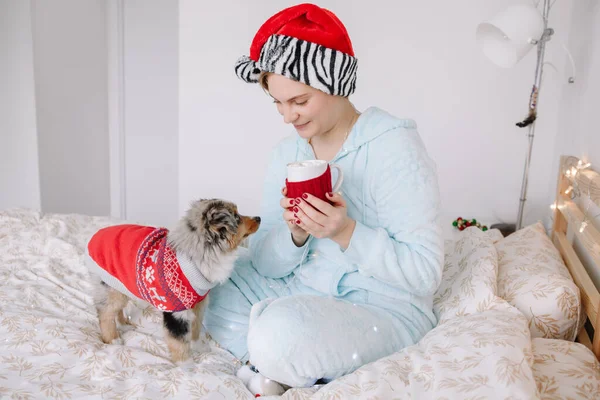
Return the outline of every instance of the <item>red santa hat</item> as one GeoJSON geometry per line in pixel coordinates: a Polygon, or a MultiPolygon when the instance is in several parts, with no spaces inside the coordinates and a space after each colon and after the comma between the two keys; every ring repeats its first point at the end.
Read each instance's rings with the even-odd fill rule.
{"type": "Polygon", "coordinates": [[[236,61],[235,70],[238,77],[249,83],[257,83],[261,72],[272,72],[303,83],[329,94],[347,97],[355,91],[356,81],[357,63],[350,38],[342,22],[330,11],[311,4],[300,4],[283,10],[268,19],[259,29],[252,42],[249,56],[243,56],[236,61]]]}

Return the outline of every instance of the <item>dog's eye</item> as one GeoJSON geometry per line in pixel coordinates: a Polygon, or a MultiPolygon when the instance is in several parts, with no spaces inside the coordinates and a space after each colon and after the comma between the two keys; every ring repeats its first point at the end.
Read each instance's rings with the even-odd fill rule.
{"type": "Polygon", "coordinates": [[[238,224],[238,226],[241,222],[241,218],[237,213],[235,216],[235,219],[238,224]]]}

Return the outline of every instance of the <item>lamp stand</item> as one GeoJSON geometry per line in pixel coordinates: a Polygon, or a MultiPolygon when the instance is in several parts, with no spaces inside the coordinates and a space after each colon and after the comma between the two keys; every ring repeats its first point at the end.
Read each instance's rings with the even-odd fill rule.
{"type": "Polygon", "coordinates": [[[528,127],[528,145],[522,181],[517,220],[516,225],[503,223],[492,225],[491,228],[499,229],[502,233],[505,236],[523,227],[523,216],[524,208],[527,197],[528,182],[535,129],[535,121],[537,117],[537,105],[542,79],[544,60],[546,42],[550,39],[554,32],[553,28],[548,28],[548,19],[550,8],[550,0],[544,0],[543,10],[544,32],[542,36],[539,40],[532,39],[532,44],[537,44],[537,61],[535,73],[534,85],[531,94],[529,108],[529,116],[522,122],[516,124],[520,127],[528,127]]]}
{"type": "MultiPolygon", "coordinates": [[[[544,0],[543,10],[544,30],[544,34],[537,44],[537,62],[535,74],[535,82],[531,96],[530,107],[530,114],[536,115],[537,107],[537,101],[542,81],[543,68],[546,42],[549,40],[554,32],[552,28],[548,28],[548,19],[550,8],[550,0],[544,0]]],[[[528,148],[523,175],[518,214],[516,226],[516,230],[520,230],[523,226],[523,213],[526,200],[528,185],[528,181],[535,128],[535,120],[529,124],[528,139],[528,148]]]]}

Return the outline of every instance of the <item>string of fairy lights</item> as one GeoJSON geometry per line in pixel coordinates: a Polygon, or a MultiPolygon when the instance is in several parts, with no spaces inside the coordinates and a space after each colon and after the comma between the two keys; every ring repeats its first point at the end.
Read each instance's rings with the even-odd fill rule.
{"type": "MultiPolygon", "coordinates": [[[[591,167],[591,163],[578,160],[577,164],[568,166],[564,172],[564,175],[569,182],[569,187],[565,190],[564,194],[569,196],[573,200],[578,197],[583,199],[584,198],[578,183],[578,175],[583,171],[591,167]]],[[[584,216],[579,228],[579,232],[583,233],[587,226],[597,218],[600,217],[600,213],[590,217],[589,212],[590,207],[593,203],[591,194],[591,190],[598,176],[594,176],[594,178],[589,181],[587,185],[587,191],[584,196],[587,200],[587,204],[583,214],[584,216]]],[[[554,211],[557,207],[557,204],[555,202],[551,207],[554,211]]],[[[600,180],[595,186],[600,187],[600,180]]]]}

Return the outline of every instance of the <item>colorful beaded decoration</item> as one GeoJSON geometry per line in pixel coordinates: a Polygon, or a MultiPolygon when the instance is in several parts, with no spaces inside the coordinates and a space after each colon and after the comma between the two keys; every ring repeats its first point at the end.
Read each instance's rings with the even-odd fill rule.
{"type": "Polygon", "coordinates": [[[485,225],[481,225],[476,219],[467,220],[460,217],[453,221],[452,225],[461,231],[469,227],[474,226],[479,228],[483,231],[487,231],[488,229],[489,228],[485,225]]]}

